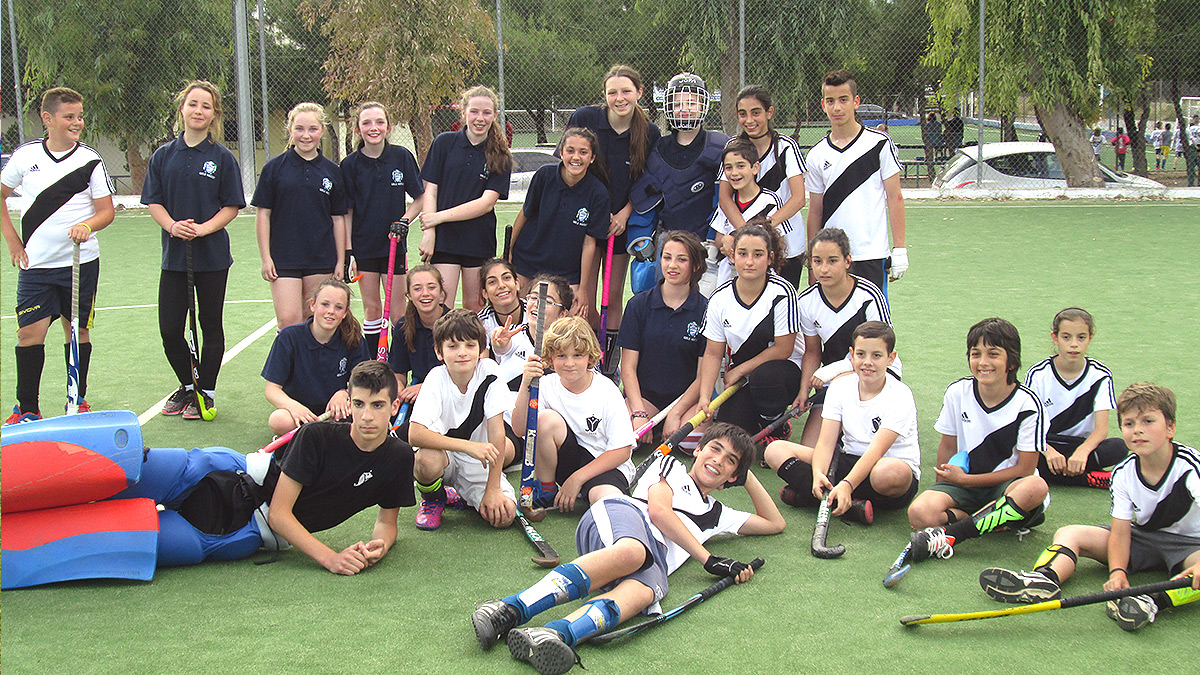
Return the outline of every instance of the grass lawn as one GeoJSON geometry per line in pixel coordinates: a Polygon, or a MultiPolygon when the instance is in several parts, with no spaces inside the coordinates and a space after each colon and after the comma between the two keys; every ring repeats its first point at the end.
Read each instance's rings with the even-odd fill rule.
{"type": "MultiPolygon", "coordinates": [[[[510,659],[503,645],[485,655],[476,643],[468,618],[475,603],[521,590],[542,576],[520,531],[493,532],[472,512],[449,512],[440,532],[420,532],[412,525],[415,509],[403,510],[398,545],[381,565],[357,577],[334,577],[294,550],[269,566],[243,561],[159,570],[153,583],[79,582],[10,592],[3,597],[2,627],[9,673],[299,672],[533,673],[510,659]]],[[[830,668],[840,672],[976,672],[1027,669],[1017,664],[1042,663],[1062,672],[1092,672],[1100,662],[1110,672],[1189,672],[1194,665],[1200,606],[1164,611],[1157,622],[1135,634],[1124,633],[1096,606],[987,621],[903,629],[900,615],[1002,608],[980,592],[976,576],[986,566],[1029,568],[1059,525],[1108,522],[1110,499],[1102,490],[1055,488],[1046,523],[1023,541],[1010,534],[991,535],[960,545],[952,559],[921,563],[892,591],[879,583],[909,535],[904,513],[880,513],[873,528],[832,523],[828,542],[847,546],[843,559],[819,561],[808,553],[815,511],[782,507],[789,527],[776,537],[728,539],[709,543],[713,552],[746,560],[761,555],[767,563],[752,583],[735,588],[663,628],[602,647],[583,646],[579,653],[591,673],[667,672],[766,673],[830,668]]],[[[1133,381],[1150,380],[1172,387],[1179,399],[1178,440],[1200,444],[1200,362],[1194,356],[1200,283],[1192,247],[1196,202],[909,203],[908,238],[912,268],[889,292],[907,380],[917,399],[926,486],[931,485],[938,437],[933,428],[946,384],[966,374],[965,334],[971,323],[996,315],[1011,319],[1024,335],[1023,368],[1051,354],[1050,319],[1061,307],[1079,305],[1094,313],[1099,330],[1089,353],[1112,369],[1118,391],[1133,381]]],[[[147,411],[176,386],[162,353],[156,318],[159,230],[144,212],[124,213],[102,235],[102,267],[89,398],[94,408],[147,411]]],[[[228,361],[221,373],[215,422],[205,423],[153,416],[142,429],[149,447],[226,446],[249,452],[270,441],[260,372],[274,334],[269,330],[228,361]]],[[[236,262],[231,273],[225,324],[228,350],[273,319],[267,284],[259,277],[252,217],[243,215],[230,226],[236,262]]],[[[0,272],[0,409],[11,410],[14,402],[15,270],[5,264],[0,272]]],[[[50,345],[42,388],[43,412],[58,415],[65,398],[65,379],[57,345],[50,345]]],[[[713,580],[692,561],[673,575],[665,607],[675,606],[713,580]]],[[[577,514],[551,514],[538,529],[569,561],[577,514]]],[[[375,516],[368,511],[318,536],[337,550],[367,536],[375,516]]],[[[1085,560],[1067,589],[1070,594],[1095,592],[1106,578],[1104,566],[1085,560]]],[[[783,482],[767,470],[755,469],[768,490],[777,493],[783,482]]],[[[733,507],[751,508],[744,490],[721,495],[733,507]]],[[[540,623],[567,614],[562,607],[537,618],[540,623]]],[[[501,220],[510,223],[518,206],[504,205],[501,220]]],[[[1135,575],[1134,584],[1164,577],[1155,573],[1135,575]]]]}

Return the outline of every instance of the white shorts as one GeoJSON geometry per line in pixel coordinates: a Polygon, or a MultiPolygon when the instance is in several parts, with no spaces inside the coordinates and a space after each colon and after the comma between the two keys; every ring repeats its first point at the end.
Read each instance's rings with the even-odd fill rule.
{"type": "MultiPolygon", "coordinates": [[[[463,499],[473,508],[478,510],[486,489],[489,471],[479,460],[460,452],[446,452],[448,464],[443,473],[443,484],[454,488],[463,499]]],[[[516,503],[515,491],[503,473],[500,480],[500,486],[504,495],[516,503]]]]}

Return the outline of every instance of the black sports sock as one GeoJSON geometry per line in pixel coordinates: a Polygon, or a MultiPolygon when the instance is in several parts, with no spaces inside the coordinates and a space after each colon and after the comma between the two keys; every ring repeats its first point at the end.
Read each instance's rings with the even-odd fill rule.
{"type": "Polygon", "coordinates": [[[45,348],[43,344],[20,346],[15,347],[17,370],[17,396],[20,409],[24,412],[40,412],[39,401],[40,381],[45,359],[45,348]]]}
{"type": "Polygon", "coordinates": [[[802,505],[814,505],[818,502],[811,494],[813,477],[811,465],[797,458],[793,457],[786,460],[777,471],[778,475],[791,487],[796,494],[797,500],[802,505]]]}
{"type": "Polygon", "coordinates": [[[416,481],[417,488],[423,500],[436,501],[445,503],[448,498],[443,484],[442,477],[439,477],[429,485],[424,485],[416,481]]]}
{"type": "MultiPolygon", "coordinates": [[[[81,399],[86,398],[88,373],[92,351],[92,346],[90,342],[81,342],[79,345],[79,362],[78,366],[79,376],[79,396],[81,399]]],[[[64,343],[64,354],[66,366],[69,372],[70,362],[70,343],[64,343]]]]}
{"type": "Polygon", "coordinates": [[[380,334],[377,330],[376,332],[364,332],[364,340],[366,343],[369,355],[377,355],[380,338],[380,334]]]}

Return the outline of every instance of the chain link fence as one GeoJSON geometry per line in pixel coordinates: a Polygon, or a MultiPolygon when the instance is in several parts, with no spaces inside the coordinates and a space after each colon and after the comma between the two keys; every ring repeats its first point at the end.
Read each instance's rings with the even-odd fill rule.
{"type": "MultiPolygon", "coordinates": [[[[704,78],[715,100],[705,127],[736,134],[735,94],[744,84],[762,84],[774,93],[775,127],[809,149],[830,128],[820,106],[822,74],[845,67],[856,75],[862,123],[886,129],[899,149],[905,187],[994,188],[1131,185],[1149,179],[1170,187],[1200,184],[1194,152],[1200,133],[1192,115],[1200,115],[1200,6],[1185,0],[1090,0],[1081,4],[1046,3],[1048,15],[1014,23],[1023,6],[1012,0],[850,0],[839,4],[806,0],[640,0],[636,3],[599,0],[456,0],[436,5],[421,0],[395,26],[438,21],[436,10],[474,12],[489,28],[469,35],[478,58],[440,62],[432,75],[453,71],[462,83],[484,82],[500,91],[515,147],[546,150],[558,141],[574,109],[602,102],[602,75],[615,63],[629,64],[643,73],[647,90],[641,104],[660,125],[662,90],[670,77],[686,69],[704,78]],[[1050,141],[1053,145],[995,146],[1003,141],[1050,141]]],[[[285,114],[295,103],[312,100],[327,107],[331,123],[323,152],[336,159],[353,149],[346,117],[354,102],[332,99],[325,77],[332,41],[323,27],[330,11],[372,11],[372,0],[308,6],[301,0],[183,0],[169,5],[123,0],[48,8],[31,0],[5,0],[0,29],[3,46],[0,106],[4,152],[42,133],[36,105],[43,89],[62,83],[84,93],[89,125],[86,141],[101,151],[121,194],[137,194],[149,153],[172,136],[172,96],[189,79],[214,80],[225,93],[225,141],[243,159],[253,157],[254,172],[247,172],[248,190],[264,161],[286,148],[285,114]],[[235,37],[239,15],[248,28],[241,50],[235,37]]],[[[418,102],[413,125],[402,125],[395,139],[423,155],[427,136],[408,132],[408,126],[443,132],[459,117],[455,97],[445,95],[418,102]]],[[[392,29],[386,25],[361,24],[365,33],[392,29]]]]}

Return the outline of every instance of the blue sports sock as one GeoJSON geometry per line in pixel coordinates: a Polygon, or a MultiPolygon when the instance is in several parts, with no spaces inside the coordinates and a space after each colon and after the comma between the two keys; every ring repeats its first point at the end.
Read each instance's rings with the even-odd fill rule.
{"type": "Polygon", "coordinates": [[[564,618],[546,623],[546,627],[561,633],[569,646],[574,647],[580,642],[594,634],[606,632],[618,625],[620,618],[620,609],[614,600],[606,598],[598,598],[584,604],[587,609],[583,615],[570,622],[564,618]]]}
{"type": "Polygon", "coordinates": [[[579,599],[586,596],[590,589],[590,578],[577,564],[567,562],[556,567],[542,579],[524,592],[504,598],[505,603],[515,606],[521,614],[521,624],[527,622],[535,615],[565,602],[579,599]]]}

